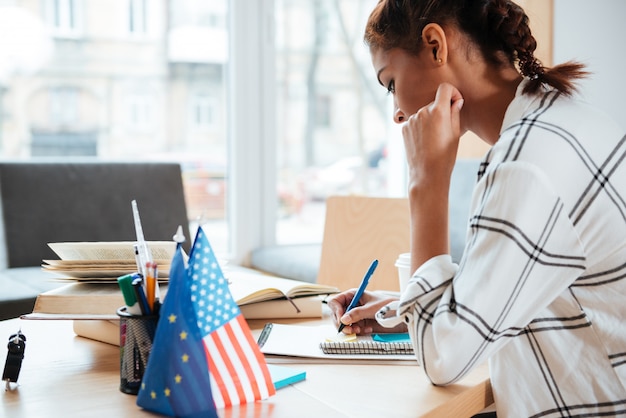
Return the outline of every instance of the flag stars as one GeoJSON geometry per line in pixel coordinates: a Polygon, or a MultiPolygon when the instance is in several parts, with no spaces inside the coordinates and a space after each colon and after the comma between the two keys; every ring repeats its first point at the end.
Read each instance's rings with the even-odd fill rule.
{"type": "MultiPolygon", "coordinates": [[[[203,344],[198,338],[208,338],[210,333],[224,326],[230,326],[229,321],[241,314],[237,305],[228,288],[229,281],[224,275],[206,237],[200,230],[192,250],[192,255],[186,268],[177,273],[187,288],[182,295],[188,299],[179,304],[168,305],[163,307],[171,310],[163,314],[162,319],[173,325],[168,331],[170,338],[180,337],[178,341],[172,343],[176,351],[167,353],[174,363],[174,369],[167,370],[163,376],[159,370],[154,378],[148,373],[149,378],[160,379],[158,386],[153,386],[156,382],[149,381],[147,385],[150,389],[142,389],[153,405],[163,402],[167,403],[176,401],[180,395],[184,398],[188,395],[182,386],[210,383],[208,374],[199,376],[195,366],[197,360],[204,360],[194,358],[196,344],[203,344]]],[[[236,380],[240,376],[232,376],[236,380]]]]}

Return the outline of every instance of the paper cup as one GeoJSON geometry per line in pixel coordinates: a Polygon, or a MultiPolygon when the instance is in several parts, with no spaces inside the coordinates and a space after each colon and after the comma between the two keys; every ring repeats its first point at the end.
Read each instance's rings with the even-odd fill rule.
{"type": "Polygon", "coordinates": [[[404,253],[399,255],[396,261],[395,266],[397,267],[398,271],[400,290],[403,293],[408,284],[410,276],[410,253],[404,253]]]}

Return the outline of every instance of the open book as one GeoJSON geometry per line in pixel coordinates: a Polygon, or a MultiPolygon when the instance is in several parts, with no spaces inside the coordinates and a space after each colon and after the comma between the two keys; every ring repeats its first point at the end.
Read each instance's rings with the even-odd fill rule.
{"type": "MultiPolygon", "coordinates": [[[[64,242],[48,243],[48,246],[58,255],[61,260],[90,260],[94,261],[99,260],[135,260],[135,255],[132,241],[122,241],[108,242],[64,242]]],[[[146,241],[154,259],[172,260],[177,244],[173,241],[146,241]]]]}
{"type": "MultiPolygon", "coordinates": [[[[267,275],[253,270],[235,267],[228,270],[226,276],[230,283],[230,289],[234,299],[240,307],[243,314],[246,319],[322,317],[322,295],[338,292],[336,288],[267,275]]],[[[117,283],[90,283],[74,282],[43,293],[38,296],[32,313],[24,316],[25,319],[117,319],[117,309],[124,306],[124,299],[117,283]]],[[[160,284],[161,299],[166,298],[167,284],[160,284]]]]}
{"type": "Polygon", "coordinates": [[[225,270],[224,274],[229,281],[229,288],[235,300],[240,305],[270,300],[283,299],[294,299],[304,296],[327,295],[339,292],[339,289],[333,286],[306,282],[284,278],[263,274],[257,271],[240,267],[232,267],[225,270]]]}
{"type": "MultiPolygon", "coordinates": [[[[73,281],[96,282],[96,281],[116,283],[116,277],[137,271],[137,263],[134,250],[134,243],[130,241],[118,241],[114,242],[64,242],[48,243],[48,246],[61,258],[57,260],[42,260],[42,270],[65,276],[64,280],[73,281]]],[[[172,241],[149,241],[147,243],[158,266],[158,275],[160,279],[167,278],[170,267],[170,263],[175,251],[176,243],[172,241]]]]}

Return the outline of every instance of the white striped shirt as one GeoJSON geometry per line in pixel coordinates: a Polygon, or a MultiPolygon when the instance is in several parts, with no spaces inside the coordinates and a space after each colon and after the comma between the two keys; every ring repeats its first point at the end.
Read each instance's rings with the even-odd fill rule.
{"type": "Polygon", "coordinates": [[[612,416],[626,413],[626,154],[626,138],[623,131],[605,115],[580,102],[548,89],[535,96],[521,95],[523,81],[506,113],[500,138],[483,160],[473,194],[466,248],[458,267],[445,255],[435,257],[418,268],[401,298],[398,318],[407,322],[418,360],[433,383],[443,385],[455,382],[488,358],[498,417],[551,417],[612,416]]]}

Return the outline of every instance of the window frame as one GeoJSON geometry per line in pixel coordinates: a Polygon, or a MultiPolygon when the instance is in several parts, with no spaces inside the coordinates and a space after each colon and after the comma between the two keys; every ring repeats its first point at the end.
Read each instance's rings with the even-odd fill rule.
{"type": "Polygon", "coordinates": [[[230,0],[228,10],[230,31],[228,70],[228,156],[229,164],[228,221],[230,233],[230,259],[236,264],[246,264],[251,251],[258,247],[274,245],[276,241],[277,202],[276,181],[276,114],[275,93],[274,0],[230,0]]]}

